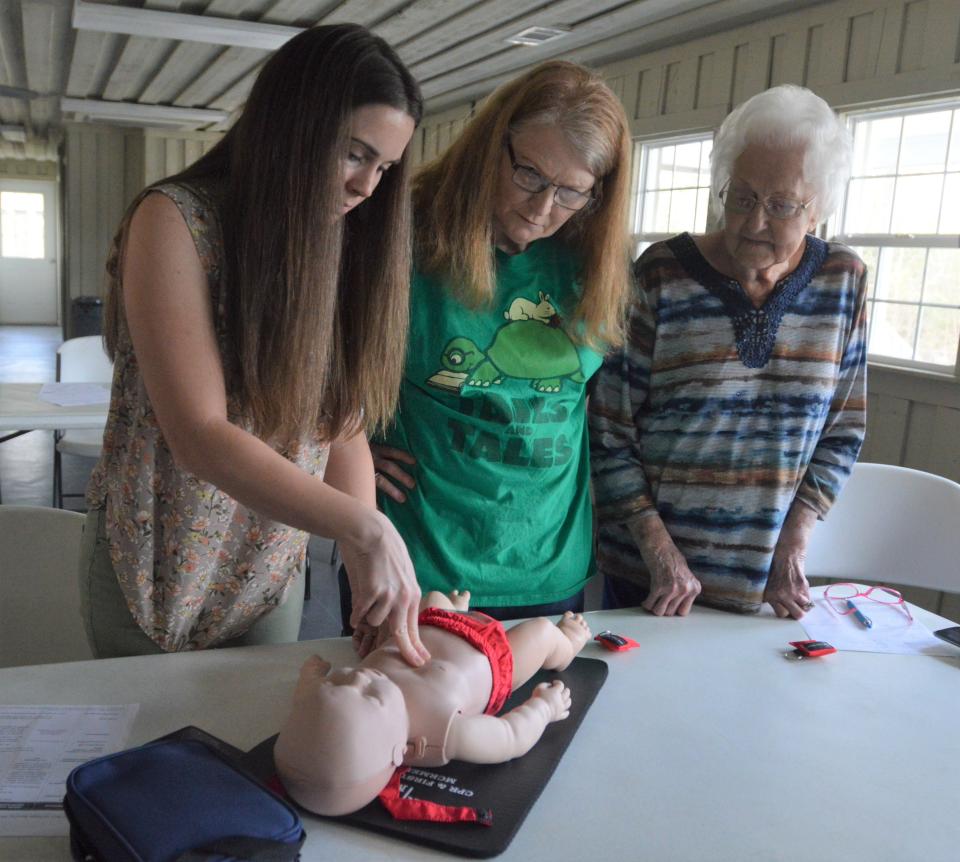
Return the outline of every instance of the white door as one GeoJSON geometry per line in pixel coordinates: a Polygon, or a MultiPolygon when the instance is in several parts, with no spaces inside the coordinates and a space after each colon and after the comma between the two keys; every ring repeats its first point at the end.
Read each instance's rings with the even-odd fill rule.
{"type": "Polygon", "coordinates": [[[56,325],[60,323],[60,309],[58,285],[58,263],[56,182],[41,180],[16,180],[0,179],[0,324],[35,324],[56,325]]]}

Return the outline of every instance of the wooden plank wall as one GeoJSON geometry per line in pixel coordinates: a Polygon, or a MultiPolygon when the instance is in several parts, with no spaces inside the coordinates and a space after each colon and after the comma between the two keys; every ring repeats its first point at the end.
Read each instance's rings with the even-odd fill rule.
{"type": "Polygon", "coordinates": [[[59,175],[59,164],[55,161],[28,159],[0,159],[0,177],[7,179],[57,180],[59,175]]]}
{"type": "MultiPolygon", "coordinates": [[[[625,107],[637,140],[715,129],[734,105],[770,86],[791,82],[812,88],[839,110],[960,94],[960,2],[956,0],[839,0],[612,63],[600,70],[625,107]]],[[[870,367],[868,431],[861,459],[925,470],[960,482],[960,381],[952,378],[879,367],[870,367]]],[[[433,157],[469,117],[474,106],[468,103],[427,118],[418,132],[421,158],[433,157]]],[[[905,590],[909,599],[954,619],[960,619],[960,597],[921,590],[905,590]]]]}
{"type": "Polygon", "coordinates": [[[106,257],[112,239],[126,206],[142,185],[143,171],[143,132],[136,129],[120,129],[104,125],[74,124],[66,128],[63,159],[64,227],[64,304],[62,320],[70,322],[69,305],[77,296],[103,296],[106,257]]]}
{"type": "Polygon", "coordinates": [[[194,132],[171,132],[152,129],[124,129],[92,124],[74,124],[67,127],[64,147],[65,231],[66,262],[64,282],[67,286],[63,319],[69,321],[68,306],[73,298],[83,295],[103,296],[105,259],[115,231],[129,202],[147,184],[179,171],[194,161],[222,137],[220,133],[194,132]]]}

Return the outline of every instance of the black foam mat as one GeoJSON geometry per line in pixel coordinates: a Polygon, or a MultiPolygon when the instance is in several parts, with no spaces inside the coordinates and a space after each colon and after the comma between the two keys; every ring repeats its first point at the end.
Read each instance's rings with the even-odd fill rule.
{"type": "MultiPolygon", "coordinates": [[[[489,809],[493,812],[492,826],[484,826],[474,823],[442,823],[394,820],[378,799],[353,814],[331,819],[463,856],[485,858],[498,855],[507,848],[554,771],[606,678],[608,670],[605,662],[595,659],[576,658],[564,672],[542,671],[511,695],[500,714],[522,703],[530,697],[533,687],[541,682],[560,679],[570,688],[572,697],[570,714],[567,719],[549,724],[541,739],[528,754],[502,764],[482,765],[453,761],[441,767],[411,769],[404,777],[401,785],[411,788],[413,798],[444,804],[489,809]]],[[[274,779],[273,748],[276,735],[258,745],[244,756],[243,764],[266,783],[274,779]]],[[[316,827],[307,830],[315,835],[319,831],[316,827]]]]}

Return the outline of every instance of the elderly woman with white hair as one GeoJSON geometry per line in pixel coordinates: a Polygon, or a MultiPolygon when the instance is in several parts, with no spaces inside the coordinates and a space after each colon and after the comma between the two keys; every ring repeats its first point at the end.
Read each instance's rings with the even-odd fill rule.
{"type": "Polygon", "coordinates": [[[784,84],[754,96],[731,113],[717,132],[712,155],[712,194],[720,229],[696,237],[685,233],[649,247],[634,265],[638,289],[630,311],[627,345],[607,357],[590,399],[591,452],[598,523],[598,567],[605,576],[605,607],[641,605],[656,615],[686,615],[694,601],[750,614],[769,601],[778,617],[800,618],[809,607],[809,589],[804,570],[805,549],[817,519],[826,515],[856,461],[865,432],[866,333],[864,264],[850,248],[816,238],[812,231],[835,210],[849,174],[851,142],[839,119],[821,98],[801,87],[784,84]]]}

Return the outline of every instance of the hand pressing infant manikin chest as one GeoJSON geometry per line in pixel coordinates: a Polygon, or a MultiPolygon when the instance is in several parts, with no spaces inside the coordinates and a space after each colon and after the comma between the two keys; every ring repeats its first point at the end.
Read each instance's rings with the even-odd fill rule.
{"type": "Polygon", "coordinates": [[[308,810],[327,815],[349,814],[377,797],[399,765],[441,766],[453,758],[476,763],[499,763],[526,753],[539,739],[547,724],[567,717],[571,701],[569,690],[559,681],[539,685],[529,700],[501,717],[495,716],[509,695],[540,669],[564,670],[591,636],[582,616],[568,613],[556,624],[544,617],[524,621],[505,631],[500,623],[484,615],[467,611],[469,593],[445,595],[431,591],[421,602],[420,636],[433,658],[420,668],[408,666],[391,638],[354,667],[334,670],[317,655],[303,663],[291,713],[275,744],[274,759],[280,778],[291,797],[308,810]]]}

